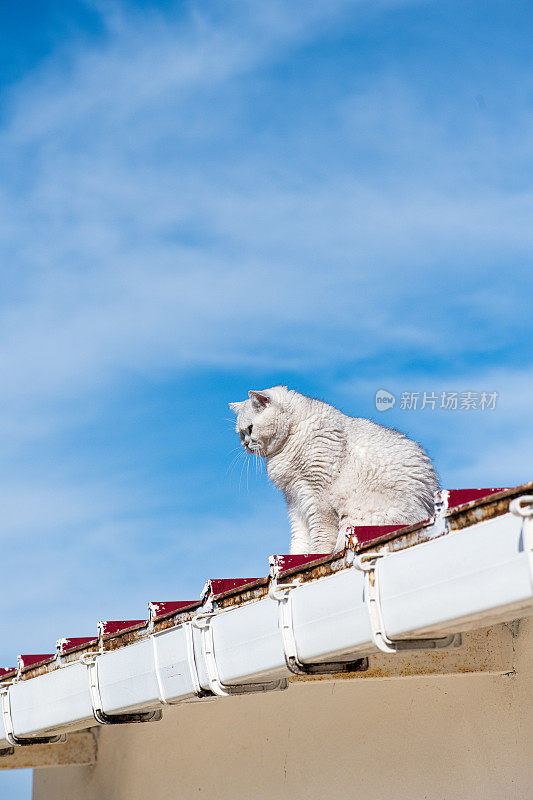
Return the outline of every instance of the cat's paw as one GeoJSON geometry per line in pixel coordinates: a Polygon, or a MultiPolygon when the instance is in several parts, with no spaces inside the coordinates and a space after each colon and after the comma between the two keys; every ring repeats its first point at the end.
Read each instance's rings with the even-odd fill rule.
{"type": "Polygon", "coordinates": [[[344,529],[339,531],[333,552],[340,552],[345,549],[346,543],[347,534],[344,529]]]}

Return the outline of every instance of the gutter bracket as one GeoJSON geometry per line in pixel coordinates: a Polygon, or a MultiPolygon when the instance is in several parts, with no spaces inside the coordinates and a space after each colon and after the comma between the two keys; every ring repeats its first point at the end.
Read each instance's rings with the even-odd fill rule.
{"type": "Polygon", "coordinates": [[[213,698],[216,694],[210,689],[204,689],[201,685],[199,677],[194,640],[193,622],[189,622],[185,624],[185,631],[187,650],[188,660],[191,678],[195,695],[199,698],[213,698]]]}
{"type": "MultiPolygon", "coordinates": [[[[208,612],[194,616],[190,624],[200,630],[202,639],[203,651],[210,689],[210,693],[219,696],[239,695],[262,692],[281,691],[288,688],[288,682],[286,678],[268,682],[247,683],[235,685],[225,684],[221,681],[217,665],[213,633],[211,622],[217,612],[208,612]]],[[[198,686],[200,686],[198,678],[198,686]]]]}
{"type": "Polygon", "coordinates": [[[382,614],[378,565],[381,558],[388,554],[385,552],[354,556],[354,567],[364,572],[365,580],[365,597],[369,615],[373,641],[380,651],[387,653],[396,653],[405,651],[427,649],[437,649],[460,646],[462,642],[461,634],[454,634],[444,637],[420,638],[391,640],[386,633],[382,614]]]}
{"type": "Polygon", "coordinates": [[[523,548],[527,555],[530,569],[531,578],[533,583],[533,495],[524,495],[511,501],[509,505],[509,511],[513,514],[522,518],[523,522],[523,528],[522,532],[523,542],[523,548]]]}
{"type": "Polygon", "coordinates": [[[150,712],[142,712],[118,714],[109,714],[103,711],[103,707],[99,683],[98,670],[98,662],[96,656],[89,656],[81,659],[82,663],[86,664],[88,672],[89,685],[93,714],[98,723],[107,725],[113,724],[141,723],[146,722],[157,721],[162,718],[162,711],[158,710],[150,712]]]}
{"type": "Polygon", "coordinates": [[[449,522],[446,514],[448,510],[449,494],[449,490],[440,490],[434,493],[434,514],[432,522],[432,536],[440,536],[450,532],[449,522]]]}
{"type": "Polygon", "coordinates": [[[27,746],[35,744],[49,744],[63,742],[67,740],[66,734],[61,734],[48,737],[20,737],[14,734],[11,706],[9,692],[9,686],[0,689],[1,699],[1,707],[2,716],[6,737],[5,737],[11,746],[0,750],[0,757],[14,754],[14,746],[27,746]]]}
{"type": "Polygon", "coordinates": [[[273,578],[269,590],[269,597],[278,602],[279,610],[279,624],[282,637],[286,666],[292,674],[301,676],[310,675],[327,675],[368,670],[369,663],[366,657],[350,661],[330,662],[303,662],[299,659],[293,624],[292,602],[291,593],[300,584],[296,581],[288,584],[279,584],[276,578],[273,578]]]}

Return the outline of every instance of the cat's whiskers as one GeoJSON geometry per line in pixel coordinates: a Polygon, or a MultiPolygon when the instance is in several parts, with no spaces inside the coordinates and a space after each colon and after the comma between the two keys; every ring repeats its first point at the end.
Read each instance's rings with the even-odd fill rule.
{"type": "Polygon", "coordinates": [[[236,465],[239,461],[239,460],[242,456],[242,453],[238,452],[232,459],[228,466],[227,465],[226,473],[229,473],[236,465]]]}
{"type": "Polygon", "coordinates": [[[241,469],[239,484],[239,491],[241,491],[242,487],[243,472],[245,465],[248,469],[248,462],[247,455],[248,455],[244,450],[244,457],[242,462],[241,469]]]}
{"type": "Polygon", "coordinates": [[[238,466],[239,462],[241,463],[241,478],[239,482],[239,487],[242,480],[242,472],[244,467],[244,463],[246,459],[246,453],[241,444],[240,444],[229,452],[237,451],[227,468],[226,472],[229,473],[238,466]]]}

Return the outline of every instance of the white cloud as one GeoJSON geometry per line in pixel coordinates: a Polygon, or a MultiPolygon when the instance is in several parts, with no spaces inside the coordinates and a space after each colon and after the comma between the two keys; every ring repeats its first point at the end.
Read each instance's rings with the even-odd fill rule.
{"type": "MultiPolygon", "coordinates": [[[[455,285],[470,258],[470,274],[491,272],[493,260],[504,252],[516,260],[531,249],[531,194],[491,184],[486,169],[496,150],[518,136],[484,130],[480,169],[468,173],[476,143],[458,148],[447,140],[447,108],[428,109],[399,77],[377,76],[344,99],[337,110],[337,130],[316,129],[316,151],[353,139],[354,153],[370,146],[386,167],[370,173],[355,162],[350,171],[332,155],[312,171],[281,156],[266,136],[257,145],[243,133],[243,108],[250,99],[248,81],[326,24],[333,24],[346,4],[316,3],[295,18],[276,4],[257,19],[248,8],[221,26],[204,16],[176,22],[161,16],[121,14],[105,6],[109,31],[101,44],[80,44],[68,56],[51,63],[12,90],[9,121],[1,135],[2,147],[20,167],[22,177],[9,173],[2,201],[4,243],[22,277],[7,279],[0,346],[4,401],[45,403],[105,388],[132,370],[140,373],[192,365],[248,365],[284,342],[284,358],[276,351],[275,362],[279,367],[337,362],[380,352],[390,340],[433,353],[451,348],[467,351],[470,345],[448,314],[461,300],[455,285]],[[430,319],[420,307],[432,305],[430,319]]],[[[289,154],[304,133],[297,123],[285,134],[289,154]]],[[[486,339],[486,325],[469,331],[473,341],[486,339]]]]}

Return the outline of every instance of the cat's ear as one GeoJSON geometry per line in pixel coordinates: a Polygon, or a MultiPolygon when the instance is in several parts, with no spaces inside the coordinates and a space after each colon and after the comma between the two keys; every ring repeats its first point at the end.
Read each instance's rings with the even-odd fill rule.
{"type": "Polygon", "coordinates": [[[243,404],[244,400],[240,402],[235,402],[231,403],[231,402],[228,404],[230,409],[236,414],[238,414],[240,408],[243,404]]]}
{"type": "Polygon", "coordinates": [[[259,391],[250,390],[248,393],[250,398],[252,402],[253,407],[257,410],[262,410],[272,402],[270,396],[263,392],[259,391]]]}

